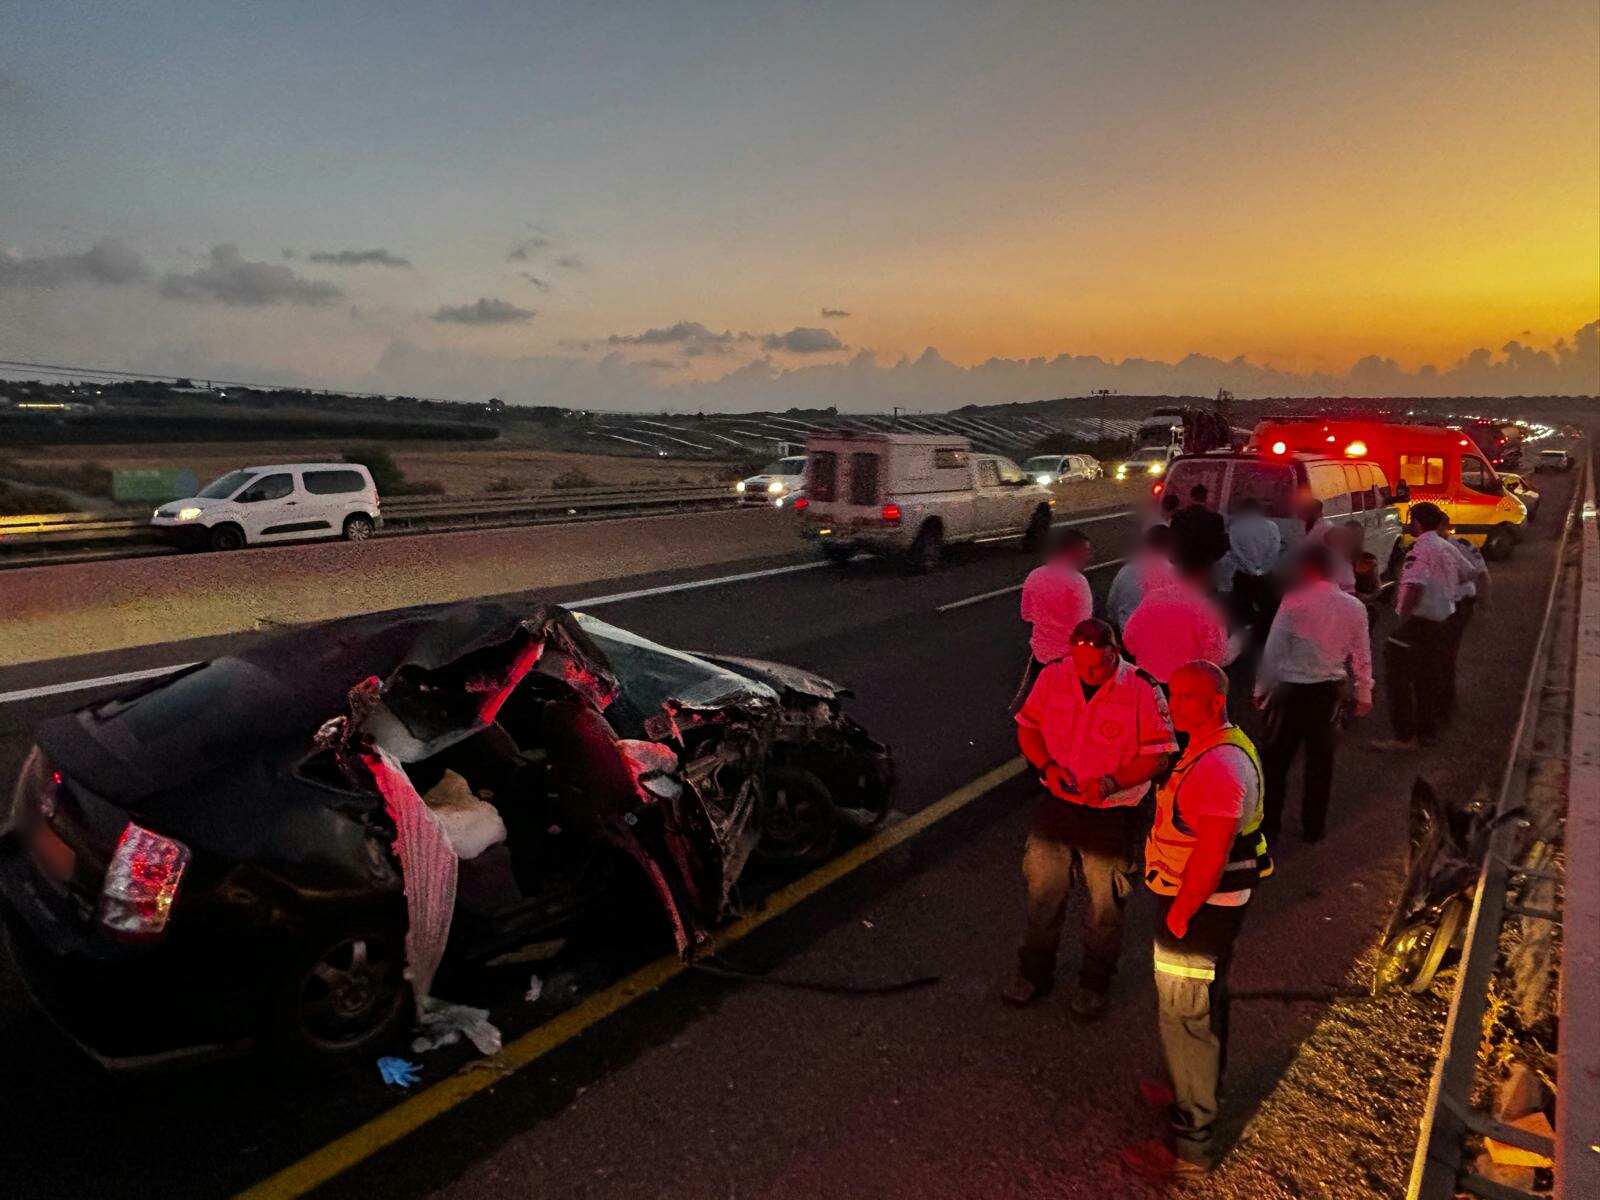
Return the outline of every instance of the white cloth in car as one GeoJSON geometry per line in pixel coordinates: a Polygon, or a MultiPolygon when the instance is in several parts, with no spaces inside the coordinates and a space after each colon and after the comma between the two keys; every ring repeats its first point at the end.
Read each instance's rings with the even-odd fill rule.
{"type": "Polygon", "coordinates": [[[422,797],[457,857],[464,860],[475,858],[490,847],[505,841],[508,835],[502,819],[494,805],[476,796],[465,779],[453,770],[446,770],[439,782],[422,797]]]}

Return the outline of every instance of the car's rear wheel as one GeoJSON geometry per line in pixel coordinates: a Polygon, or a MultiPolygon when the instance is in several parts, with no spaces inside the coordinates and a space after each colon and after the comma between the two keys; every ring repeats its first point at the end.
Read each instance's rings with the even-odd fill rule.
{"type": "Polygon", "coordinates": [[[357,542],[363,542],[372,537],[375,529],[374,524],[370,517],[362,514],[355,514],[346,519],[343,529],[343,536],[346,541],[357,542]]]}
{"type": "Polygon", "coordinates": [[[1512,528],[1509,524],[1502,523],[1495,526],[1487,536],[1483,548],[1484,557],[1492,561],[1504,560],[1510,557],[1515,543],[1515,535],[1512,528]]]}
{"type": "Polygon", "coordinates": [[[915,573],[928,573],[938,568],[943,558],[943,540],[942,529],[937,522],[929,521],[923,525],[907,555],[908,566],[915,573]]]}
{"type": "Polygon", "coordinates": [[[295,963],[281,992],[274,1018],[274,1040],[279,1050],[303,1065],[333,1065],[365,1057],[390,1042],[406,1025],[410,1017],[410,988],[404,977],[404,937],[368,928],[319,938],[312,949],[295,963]]]}
{"type": "Polygon", "coordinates": [[[245,544],[245,536],[241,527],[231,524],[221,524],[209,530],[208,543],[211,549],[217,551],[231,551],[243,548],[245,544]]]}

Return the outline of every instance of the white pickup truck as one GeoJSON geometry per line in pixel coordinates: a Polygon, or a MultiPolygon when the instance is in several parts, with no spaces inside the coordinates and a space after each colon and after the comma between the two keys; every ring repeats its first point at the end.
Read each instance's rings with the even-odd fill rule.
{"type": "Polygon", "coordinates": [[[842,564],[859,551],[904,555],[912,569],[925,572],[937,566],[947,544],[1020,537],[1032,546],[1043,542],[1051,527],[1054,499],[1049,489],[1037,483],[1008,458],[973,452],[967,439],[957,436],[898,433],[842,432],[813,436],[807,443],[805,506],[800,512],[802,536],[815,539],[826,557],[842,564]]]}

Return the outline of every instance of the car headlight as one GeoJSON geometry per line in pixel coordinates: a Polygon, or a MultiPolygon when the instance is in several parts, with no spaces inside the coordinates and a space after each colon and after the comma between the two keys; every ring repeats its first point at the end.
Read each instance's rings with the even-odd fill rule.
{"type": "Polygon", "coordinates": [[[1158,476],[1164,473],[1165,467],[1164,463],[1156,462],[1149,465],[1147,469],[1148,474],[1154,476],[1158,476]]]}
{"type": "Polygon", "coordinates": [[[190,521],[198,519],[202,514],[202,509],[198,507],[186,507],[178,511],[177,516],[179,520],[186,521],[190,521]]]}
{"type": "Polygon", "coordinates": [[[778,481],[772,481],[767,487],[768,494],[777,494],[782,493],[785,489],[785,485],[778,481]]]}
{"type": "Polygon", "coordinates": [[[1042,473],[1036,476],[1036,482],[1041,485],[1049,485],[1052,481],[1052,477],[1047,473],[1042,473]]]}
{"type": "Polygon", "coordinates": [[[739,481],[735,486],[735,491],[739,493],[743,493],[747,490],[745,481],[739,481]]]}
{"type": "Polygon", "coordinates": [[[1116,469],[1115,473],[1117,479],[1125,479],[1128,474],[1128,466],[1125,464],[1119,464],[1116,469]]]}

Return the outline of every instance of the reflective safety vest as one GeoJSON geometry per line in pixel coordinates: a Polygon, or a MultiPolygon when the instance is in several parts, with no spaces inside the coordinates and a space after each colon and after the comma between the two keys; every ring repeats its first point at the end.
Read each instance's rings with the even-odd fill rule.
{"type": "Polygon", "coordinates": [[[1183,876],[1198,839],[1195,829],[1183,818],[1182,790],[1195,765],[1209,752],[1228,744],[1244,751],[1257,774],[1256,806],[1246,819],[1230,853],[1225,869],[1213,895],[1249,889],[1274,871],[1265,836],[1260,831],[1264,812],[1262,800],[1262,769],[1255,747],[1242,730],[1230,724],[1204,737],[1192,740],[1164,784],[1158,789],[1154,822],[1145,847],[1146,885],[1158,895],[1177,896],[1183,876]]]}

